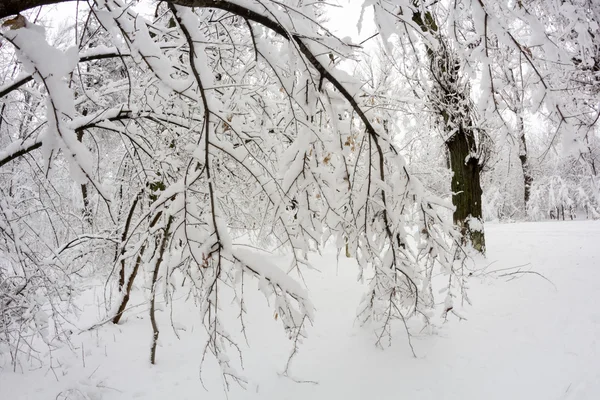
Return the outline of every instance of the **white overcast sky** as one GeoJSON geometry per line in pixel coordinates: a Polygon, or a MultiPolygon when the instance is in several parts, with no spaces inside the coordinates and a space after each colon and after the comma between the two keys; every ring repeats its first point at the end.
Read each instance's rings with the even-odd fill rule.
{"type": "Polygon", "coordinates": [[[365,12],[362,24],[362,31],[358,34],[357,26],[360,16],[361,8],[363,1],[357,0],[337,0],[329,4],[338,4],[340,7],[330,7],[328,24],[333,33],[340,37],[350,36],[356,44],[372,35],[375,31],[375,26],[373,22],[373,17],[370,6],[365,12]]]}
{"type": "MultiPolygon", "coordinates": [[[[363,1],[361,0],[331,0],[327,3],[332,5],[329,8],[329,20],[326,24],[332,32],[341,38],[346,37],[351,37],[354,43],[358,43],[372,35],[375,31],[375,26],[372,20],[372,13],[369,6],[366,13],[362,24],[363,28],[360,34],[358,33],[357,26],[363,1]]],[[[75,16],[75,2],[68,2],[60,4],[46,7],[42,13],[52,16],[52,20],[57,23],[69,21],[73,24],[75,16]]],[[[155,1],[142,0],[140,3],[150,4],[154,8],[155,1]]],[[[51,30],[57,28],[57,26],[46,26],[51,30]]]]}

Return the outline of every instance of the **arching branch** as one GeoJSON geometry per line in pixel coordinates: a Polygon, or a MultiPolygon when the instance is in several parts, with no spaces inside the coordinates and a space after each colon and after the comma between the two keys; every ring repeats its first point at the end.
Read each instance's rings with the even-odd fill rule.
{"type": "MultiPolygon", "coordinates": [[[[12,82],[0,87],[0,98],[19,88],[34,79],[30,73],[29,75],[22,76],[12,82]]],[[[107,53],[103,53],[88,55],[82,54],[79,59],[79,62],[85,62],[128,56],[131,54],[120,54],[116,49],[105,52],[107,53]]]]}

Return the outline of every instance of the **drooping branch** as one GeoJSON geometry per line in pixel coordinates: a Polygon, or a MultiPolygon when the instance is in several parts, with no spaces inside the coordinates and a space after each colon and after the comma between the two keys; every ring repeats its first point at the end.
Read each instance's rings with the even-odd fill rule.
{"type": "Polygon", "coordinates": [[[17,89],[27,83],[33,80],[33,76],[32,75],[28,75],[23,77],[22,77],[8,84],[1,87],[0,88],[0,98],[17,89]]]}
{"type": "MultiPolygon", "coordinates": [[[[19,88],[25,84],[33,80],[33,75],[29,74],[21,77],[10,83],[0,87],[0,98],[4,97],[11,92],[19,88]]],[[[122,57],[126,56],[130,56],[130,54],[124,54],[111,50],[110,50],[105,53],[85,55],[85,54],[80,55],[79,62],[87,62],[91,61],[122,57]]]]}
{"type": "Polygon", "coordinates": [[[41,147],[43,142],[37,141],[30,144],[25,147],[20,148],[20,149],[1,158],[0,159],[0,167],[1,167],[8,163],[41,147]]]}
{"type": "Polygon", "coordinates": [[[159,329],[156,321],[155,314],[156,285],[158,280],[159,272],[160,267],[163,261],[169,238],[171,225],[173,220],[173,216],[169,216],[162,238],[158,255],[153,272],[151,284],[150,311],[150,316],[153,333],[151,345],[151,349],[150,358],[151,364],[155,364],[156,360],[156,350],[159,334],[159,329]]]}
{"type": "MultiPolygon", "coordinates": [[[[48,5],[70,2],[76,0],[3,0],[0,3],[0,19],[16,15],[33,8],[48,5]]],[[[245,8],[227,1],[217,0],[176,0],[174,1],[168,1],[168,3],[190,7],[206,7],[222,9],[240,15],[239,10],[245,8]]]]}
{"type": "MultiPolygon", "coordinates": [[[[381,136],[377,131],[355,99],[339,80],[335,78],[327,68],[319,61],[300,36],[289,32],[278,22],[245,7],[223,0],[175,0],[170,3],[191,7],[200,7],[220,9],[240,16],[260,24],[272,30],[286,39],[291,40],[297,45],[298,49],[316,70],[339,91],[359,117],[369,135],[373,140],[377,149],[381,164],[383,161],[384,157],[380,143],[381,136]]],[[[385,181],[384,170],[380,164],[380,180],[385,181]]],[[[382,189],[382,201],[385,206],[386,198],[385,191],[382,189]]],[[[386,224],[389,227],[387,219],[387,212],[384,210],[384,217],[386,224]]],[[[391,235],[391,231],[386,232],[391,235]]]]}
{"type": "MultiPolygon", "coordinates": [[[[41,147],[42,145],[42,140],[38,138],[39,139],[30,140],[20,146],[13,151],[4,149],[4,151],[0,153],[0,167],[4,166],[4,165],[41,147]]],[[[125,120],[133,118],[131,111],[122,109],[114,115],[107,118],[91,120],[91,122],[83,124],[74,128],[77,135],[82,135],[88,129],[100,127],[101,123],[107,121],[111,122],[125,120]]],[[[15,144],[13,143],[7,147],[11,147],[15,144]]]]}

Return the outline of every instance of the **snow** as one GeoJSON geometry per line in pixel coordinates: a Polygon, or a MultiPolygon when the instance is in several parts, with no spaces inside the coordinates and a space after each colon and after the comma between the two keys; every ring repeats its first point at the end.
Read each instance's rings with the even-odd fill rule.
{"type": "MultiPolygon", "coordinates": [[[[46,41],[44,28],[40,26],[27,22],[24,28],[8,31],[3,34],[15,45],[17,57],[23,65],[25,71],[32,74],[36,82],[46,89],[48,97],[46,99],[46,116],[48,123],[43,142],[43,151],[46,156],[53,150],[58,141],[68,160],[72,178],[83,185],[93,175],[91,162],[93,158],[88,150],[81,142],[77,141],[75,131],[70,128],[65,120],[72,120],[75,116],[75,106],[72,91],[68,85],[65,76],[72,72],[77,64],[79,55],[76,47],[71,47],[64,52],[53,47],[46,41]]],[[[93,184],[100,192],[103,188],[98,184],[93,184]]]]}
{"type": "Polygon", "coordinates": [[[484,231],[484,226],[481,220],[481,219],[473,217],[470,214],[467,220],[469,228],[473,231],[477,231],[482,232],[484,231]]]}
{"type": "MultiPolygon", "coordinates": [[[[376,348],[373,330],[356,322],[356,309],[366,288],[355,280],[357,269],[356,262],[340,255],[339,264],[333,251],[327,248],[314,263],[319,271],[306,271],[307,292],[316,309],[314,322],[291,364],[289,376],[282,375],[292,344],[281,334],[280,323],[253,284],[246,286],[245,313],[249,348],[239,334],[235,337],[243,351],[245,390],[232,384],[229,399],[435,399],[556,399],[583,400],[600,398],[600,271],[600,223],[593,221],[486,224],[488,254],[468,280],[473,306],[461,308],[458,299],[453,303],[467,319],[459,322],[452,314],[444,324],[441,305],[435,318],[438,327],[432,333],[413,330],[414,358],[408,345],[401,323],[393,325],[394,340],[390,348],[376,348]],[[550,282],[527,271],[542,273],[550,282]]],[[[226,398],[217,361],[208,359],[200,372],[204,333],[197,308],[178,297],[173,311],[174,329],[170,326],[169,304],[157,315],[161,328],[156,366],[149,365],[150,323],[147,316],[147,306],[138,291],[131,302],[132,306],[119,326],[108,324],[94,330],[74,333],[71,338],[73,351],[66,347],[52,351],[53,368],[22,365],[15,373],[7,360],[0,371],[0,399],[168,399],[226,398]]],[[[83,327],[101,319],[95,300],[103,297],[100,289],[91,287],[81,304],[85,311],[76,325],[83,327]]],[[[246,260],[264,270],[268,267],[259,256],[244,254],[246,260]]]]}

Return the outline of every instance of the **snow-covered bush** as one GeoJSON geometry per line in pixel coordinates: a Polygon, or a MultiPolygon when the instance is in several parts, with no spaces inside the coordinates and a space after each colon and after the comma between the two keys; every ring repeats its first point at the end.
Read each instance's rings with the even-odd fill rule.
{"type": "MultiPolygon", "coordinates": [[[[206,1],[199,3],[181,1],[160,3],[153,18],[121,0],[99,0],[81,13],[74,46],[51,46],[41,28],[19,15],[2,33],[4,47],[11,43],[18,61],[10,66],[21,71],[14,77],[7,68],[0,94],[36,111],[6,114],[21,131],[4,128],[1,168],[19,167],[20,173],[2,176],[8,188],[21,178],[20,189],[29,192],[44,217],[27,213],[24,202],[16,201],[4,207],[4,221],[19,228],[2,229],[3,247],[3,307],[14,295],[24,299],[19,307],[28,307],[40,286],[47,286],[42,298],[51,319],[59,310],[54,304],[70,305],[63,295],[68,284],[91,275],[106,281],[106,321],[120,322],[135,287],[145,288],[152,327],[151,359],[154,363],[161,326],[155,317],[159,295],[169,301],[182,290],[197,302],[207,335],[206,352],[213,355],[221,367],[226,381],[244,381],[230,352],[240,351],[229,331],[245,328],[243,317],[233,329],[221,317],[226,292],[233,296],[241,317],[248,312],[243,298],[249,279],[257,280],[295,349],[315,315],[307,290],[290,275],[311,267],[308,255],[329,239],[355,257],[362,272],[372,277],[360,311],[363,319],[376,321],[379,336],[391,332],[390,322],[429,313],[434,304],[429,283],[435,268],[449,275],[452,289],[445,294],[447,303],[460,283],[453,267],[456,237],[453,225],[439,214],[452,205],[430,194],[409,171],[394,139],[393,125],[385,126],[381,110],[371,105],[361,82],[339,68],[336,59],[352,59],[358,46],[334,36],[321,24],[322,4],[266,1],[259,7],[253,2],[206,1]],[[261,249],[284,250],[292,261],[281,267],[235,243],[235,235],[248,235],[261,249]],[[28,272],[20,267],[24,261],[42,274],[66,263],[58,277],[44,275],[41,282],[29,280],[28,272]],[[34,219],[45,235],[35,235],[34,219]],[[31,291],[18,291],[26,281],[31,291]]],[[[0,339],[18,352],[16,338],[3,335],[0,339]]],[[[54,322],[50,336],[60,336],[66,328],[54,322]]],[[[41,327],[43,317],[33,321],[41,327]]]]}

